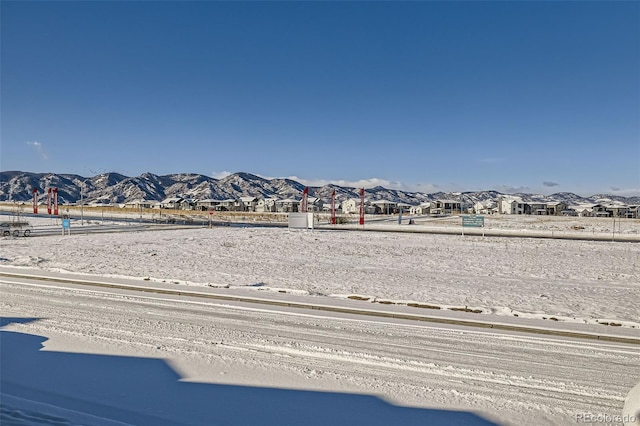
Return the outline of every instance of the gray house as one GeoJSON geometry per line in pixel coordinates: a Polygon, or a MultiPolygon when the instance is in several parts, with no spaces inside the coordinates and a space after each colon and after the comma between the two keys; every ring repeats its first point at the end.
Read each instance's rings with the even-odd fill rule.
{"type": "Polygon", "coordinates": [[[160,208],[169,209],[179,209],[180,202],[184,199],[180,197],[171,197],[165,199],[160,202],[160,208]]]}

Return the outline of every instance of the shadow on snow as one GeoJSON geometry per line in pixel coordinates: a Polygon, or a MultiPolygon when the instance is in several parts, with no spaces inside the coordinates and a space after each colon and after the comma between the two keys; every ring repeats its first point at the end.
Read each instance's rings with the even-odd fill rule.
{"type": "MultiPolygon", "coordinates": [[[[395,406],[375,396],[330,392],[307,391],[257,387],[181,382],[181,378],[164,360],[158,359],[41,351],[45,337],[8,331],[0,331],[0,370],[1,410],[0,423],[4,425],[41,424],[63,425],[76,423],[106,425],[123,423],[141,425],[346,425],[459,425],[495,425],[473,413],[395,406]]],[[[3,318],[0,324],[27,323],[35,319],[3,318]]]]}

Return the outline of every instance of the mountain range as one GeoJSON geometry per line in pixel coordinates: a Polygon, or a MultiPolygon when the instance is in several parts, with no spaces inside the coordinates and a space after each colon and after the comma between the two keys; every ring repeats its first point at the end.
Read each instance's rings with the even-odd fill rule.
{"type": "MultiPolygon", "coordinates": [[[[105,173],[90,177],[71,174],[37,173],[14,171],[2,171],[0,175],[0,201],[26,202],[32,199],[34,188],[38,190],[39,198],[44,199],[48,188],[58,188],[58,197],[61,204],[76,203],[82,199],[86,203],[118,204],[140,199],[160,201],[170,197],[178,197],[196,199],[234,199],[239,197],[254,196],[260,198],[301,198],[305,185],[291,179],[267,179],[248,173],[240,172],[218,179],[199,174],[187,173],[163,175],[144,173],[136,177],[130,177],[115,173],[105,173]]],[[[448,199],[461,200],[465,206],[480,202],[496,201],[501,197],[517,197],[526,202],[539,202],[562,201],[571,206],[602,203],[619,203],[631,205],[640,205],[640,197],[626,197],[604,194],[598,194],[588,197],[584,197],[568,192],[557,193],[548,195],[517,193],[513,194],[504,194],[494,190],[469,192],[437,192],[433,193],[409,192],[379,186],[366,189],[366,196],[370,201],[385,200],[413,205],[438,199],[448,199]]],[[[319,187],[309,187],[309,195],[329,201],[332,192],[336,190],[336,201],[342,201],[349,198],[358,198],[360,189],[329,184],[319,187]]]]}

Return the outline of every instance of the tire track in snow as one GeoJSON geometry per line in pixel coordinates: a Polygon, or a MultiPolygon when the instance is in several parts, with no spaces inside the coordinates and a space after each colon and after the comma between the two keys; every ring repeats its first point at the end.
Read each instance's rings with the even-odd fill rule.
{"type": "Polygon", "coordinates": [[[494,331],[457,330],[431,326],[398,324],[382,319],[349,319],[331,318],[329,314],[284,314],[266,310],[226,306],[213,302],[186,303],[176,300],[54,288],[2,285],[3,315],[30,316],[45,319],[28,324],[11,326],[17,330],[45,335],[50,332],[121,347],[140,346],[157,356],[206,360],[223,359],[230,363],[309,376],[308,380],[325,384],[332,377],[358,389],[372,389],[405,403],[439,404],[451,407],[478,407],[481,411],[495,413],[496,407],[507,410],[506,419],[518,423],[532,413],[564,413],[565,417],[556,422],[549,417],[549,424],[566,424],[570,413],[598,409],[608,413],[616,413],[640,361],[640,355],[633,346],[525,335],[503,335],[494,331]]]}

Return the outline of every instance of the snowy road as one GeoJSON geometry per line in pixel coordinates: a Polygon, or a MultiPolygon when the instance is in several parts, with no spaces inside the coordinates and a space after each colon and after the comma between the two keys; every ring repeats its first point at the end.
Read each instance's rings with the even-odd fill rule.
{"type": "MultiPolygon", "coordinates": [[[[213,412],[222,424],[335,424],[334,414],[346,424],[353,424],[354,410],[363,424],[389,424],[387,414],[404,424],[420,424],[433,415],[429,424],[458,424],[457,415],[473,414],[466,424],[549,424],[558,425],[575,424],[584,414],[620,416],[627,392],[637,383],[640,375],[640,348],[630,345],[440,326],[397,320],[294,311],[286,313],[193,299],[177,300],[161,295],[140,295],[129,292],[71,288],[54,283],[33,285],[16,284],[0,281],[1,306],[4,328],[2,334],[2,394],[16,412],[20,401],[35,400],[99,418],[135,423],[210,424],[213,412]],[[174,371],[161,385],[143,385],[145,397],[126,395],[118,375],[127,376],[131,367],[119,368],[95,379],[95,368],[90,368],[98,354],[106,367],[112,359],[165,359],[174,371]],[[309,418],[281,418],[268,414],[263,405],[291,409],[300,395],[337,395],[352,408],[336,412],[303,410],[309,418]],[[45,337],[45,351],[17,349],[17,333],[45,337]],[[393,404],[381,414],[364,406],[358,395],[376,395],[393,404]],[[231,386],[216,394],[215,404],[207,397],[213,388],[176,388],[176,384],[197,383],[231,386]],[[315,391],[311,393],[280,394],[279,389],[315,391]],[[267,389],[272,391],[259,403],[254,399],[267,389]],[[68,355],[62,359],[43,358],[46,354],[68,355]],[[250,390],[236,396],[229,389],[250,390]]],[[[307,408],[323,404],[299,402],[307,408]]]]}

